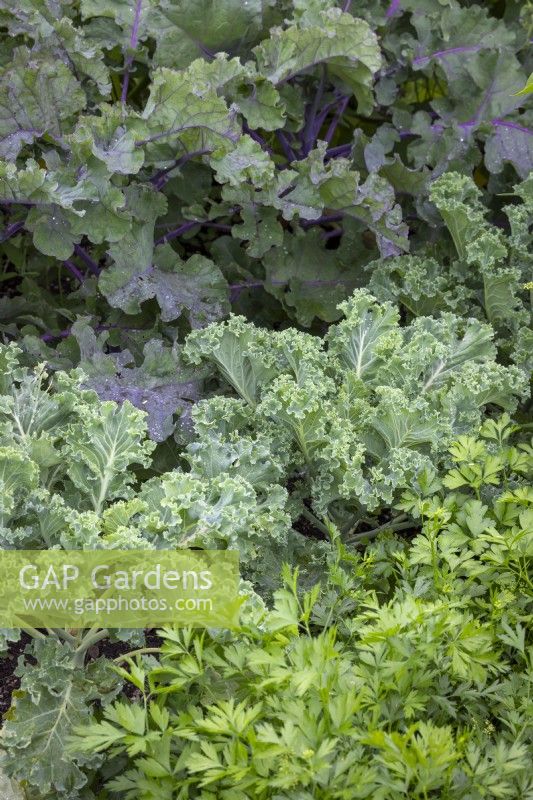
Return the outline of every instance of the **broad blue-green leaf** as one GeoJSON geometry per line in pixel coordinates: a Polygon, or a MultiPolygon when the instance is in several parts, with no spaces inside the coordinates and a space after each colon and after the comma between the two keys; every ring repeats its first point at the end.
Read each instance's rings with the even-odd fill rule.
{"type": "Polygon", "coordinates": [[[99,756],[75,755],[65,758],[67,741],[75,726],[81,726],[89,719],[90,705],[96,700],[105,701],[113,698],[120,685],[117,677],[105,660],[96,661],[87,671],[73,665],[71,651],[50,639],[35,643],[34,652],[38,659],[36,668],[26,664],[22,684],[22,691],[18,692],[10,716],[3,729],[3,746],[9,748],[0,761],[5,772],[9,777],[25,781],[28,785],[44,794],[52,792],[65,796],[75,795],[87,785],[87,777],[84,768],[97,766],[102,762],[99,756]],[[44,668],[47,662],[50,670],[44,668]]]}
{"type": "Polygon", "coordinates": [[[261,258],[272,248],[283,244],[283,229],[279,221],[277,209],[266,206],[259,206],[251,204],[242,208],[241,213],[242,224],[235,225],[232,229],[232,237],[248,242],[247,253],[254,258],[261,258]]]}
{"type": "Polygon", "coordinates": [[[127,210],[134,217],[130,232],[116,243],[111,245],[108,253],[114,262],[111,267],[102,272],[99,281],[99,287],[110,303],[132,313],[138,308],[138,299],[134,296],[129,296],[128,287],[133,277],[142,281],[144,275],[152,268],[154,252],[154,232],[156,219],[166,211],[166,200],[163,195],[147,187],[139,186],[131,186],[126,190],[127,210]]]}
{"type": "Polygon", "coordinates": [[[2,793],[2,797],[6,800],[24,800],[23,789],[19,783],[11,780],[0,770],[0,792],[2,793]]]}
{"type": "Polygon", "coordinates": [[[236,146],[229,151],[221,154],[220,156],[216,153],[210,158],[210,162],[214,169],[216,178],[220,183],[228,183],[233,186],[246,182],[250,182],[257,186],[267,183],[274,178],[274,163],[260,145],[249,136],[242,136],[236,146]]]}
{"type": "Polygon", "coordinates": [[[338,251],[326,249],[320,234],[314,229],[307,232],[300,231],[296,236],[287,236],[278,243],[271,236],[266,238],[271,247],[264,255],[264,263],[266,272],[265,289],[276,297],[285,307],[293,308],[298,322],[305,326],[311,325],[315,317],[331,323],[340,317],[339,304],[349,293],[357,279],[352,270],[344,265],[338,257],[338,251]]]}
{"type": "Polygon", "coordinates": [[[152,33],[158,42],[155,58],[157,64],[170,67],[184,67],[203,53],[216,52],[233,52],[257,37],[263,22],[263,4],[258,0],[247,0],[246,4],[238,0],[170,0],[160,4],[152,33]]]}
{"type": "Polygon", "coordinates": [[[28,48],[22,47],[15,52],[12,67],[0,77],[0,157],[14,161],[23,147],[42,137],[49,137],[50,141],[60,142],[64,134],[69,132],[76,114],[84,108],[86,101],[85,95],[79,83],[66,65],[55,57],[42,53],[37,53],[34,60],[28,48]]]}
{"type": "Polygon", "coordinates": [[[117,108],[102,105],[100,116],[81,116],[74,132],[69,139],[69,143],[78,161],[87,172],[92,159],[96,159],[106,165],[109,175],[117,174],[134,175],[138,173],[144,162],[144,151],[135,144],[146,133],[146,125],[136,117],[124,118],[124,114],[117,108]]]}
{"type": "Polygon", "coordinates": [[[224,316],[229,309],[227,284],[218,267],[211,260],[200,255],[193,255],[186,262],[179,258],[168,244],[157,247],[154,253],[154,263],[146,269],[132,274],[127,283],[108,297],[111,303],[131,313],[139,311],[142,303],[152,298],[156,299],[161,310],[161,320],[166,321],[175,320],[182,316],[186,316],[192,328],[198,328],[224,316]]]}
{"type": "Polygon", "coordinates": [[[148,432],[153,441],[164,441],[174,432],[173,415],[179,416],[179,430],[190,431],[190,416],[193,405],[200,397],[203,375],[202,371],[192,370],[184,365],[176,348],[165,348],[160,340],[153,339],[144,346],[142,363],[137,367],[129,351],[122,351],[119,358],[105,352],[110,332],[104,332],[97,337],[87,320],[81,319],[72,326],[72,334],[77,340],[80,350],[80,365],[87,377],[83,383],[96,391],[101,400],[109,400],[121,403],[127,400],[140,410],[146,412],[148,432]]]}
{"type": "Polygon", "coordinates": [[[299,24],[293,24],[285,29],[272,29],[270,38],[257,47],[255,51],[259,71],[277,85],[306,70],[322,63],[326,64],[330,74],[347,83],[356,95],[365,113],[373,106],[370,88],[373,74],[381,67],[381,58],[376,37],[367,22],[344,13],[338,8],[331,8],[319,14],[319,19],[307,25],[304,17],[299,24]]]}
{"type": "Polygon", "coordinates": [[[502,171],[506,163],[512,164],[521,178],[526,179],[533,170],[533,128],[525,125],[531,115],[525,117],[519,117],[519,121],[498,121],[494,123],[493,131],[487,139],[485,149],[485,159],[487,166],[491,172],[498,173],[502,171]]]}
{"type": "Polygon", "coordinates": [[[239,137],[234,110],[228,108],[226,104],[205,81],[191,80],[187,70],[180,72],[161,67],[154,74],[150,89],[150,94],[142,115],[147,124],[149,132],[145,141],[175,145],[179,142],[185,150],[211,149],[222,144],[224,140],[235,143],[239,137]]]}

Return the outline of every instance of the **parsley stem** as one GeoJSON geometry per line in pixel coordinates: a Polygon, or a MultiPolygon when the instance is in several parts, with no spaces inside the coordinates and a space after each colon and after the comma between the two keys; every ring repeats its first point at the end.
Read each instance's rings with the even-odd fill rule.
{"type": "Polygon", "coordinates": [[[131,657],[139,655],[161,653],[163,648],[157,647],[147,647],[145,648],[140,648],[129,652],[114,659],[112,663],[119,663],[126,660],[131,657]]]}

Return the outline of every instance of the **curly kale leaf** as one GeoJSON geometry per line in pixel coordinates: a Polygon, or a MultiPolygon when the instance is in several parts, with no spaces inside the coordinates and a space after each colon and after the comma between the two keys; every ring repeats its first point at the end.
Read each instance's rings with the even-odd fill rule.
{"type": "Polygon", "coordinates": [[[522,342],[531,326],[531,303],[527,288],[532,269],[530,218],[533,205],[531,194],[531,180],[516,185],[513,190],[519,202],[503,207],[510,224],[507,232],[487,221],[487,209],[482,203],[482,194],[471,178],[454,173],[447,173],[433,182],[429,194],[444,221],[453,246],[437,260],[431,248],[422,249],[415,255],[369,264],[370,278],[369,287],[380,300],[398,301],[413,316],[448,311],[487,320],[496,331],[496,344],[504,358],[527,368],[522,342]]]}
{"type": "MultiPolygon", "coordinates": [[[[519,397],[526,397],[526,374],[516,367],[504,367],[496,363],[492,328],[473,319],[465,320],[448,313],[437,319],[422,317],[401,328],[397,309],[390,304],[379,304],[367,291],[359,290],[340,307],[345,319],[332,326],[324,340],[289,329],[280,333],[262,331],[238,318],[190,334],[184,354],[195,363],[206,361],[216,367],[223,381],[229,384],[249,406],[251,416],[246,423],[270,436],[273,451],[281,453],[288,481],[296,474],[308,484],[306,490],[321,513],[341,513],[342,506],[374,509],[393,500],[396,490],[433,462],[443,459],[452,437],[478,426],[484,408],[491,403],[513,411],[519,397]]],[[[201,440],[228,446],[232,436],[230,417],[223,428],[206,421],[217,416],[218,403],[209,400],[194,417],[201,440]]]]}

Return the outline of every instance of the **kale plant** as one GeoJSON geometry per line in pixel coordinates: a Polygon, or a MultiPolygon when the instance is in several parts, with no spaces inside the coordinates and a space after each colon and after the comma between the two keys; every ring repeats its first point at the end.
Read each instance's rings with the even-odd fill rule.
{"type": "Polygon", "coordinates": [[[513,443],[517,430],[506,417],[483,424],[479,436],[461,437],[450,450],[455,466],[441,481],[433,471],[414,491],[406,493],[401,504],[421,518],[422,530],[410,546],[389,534],[358,556],[346,551],[337,539],[326,585],[299,592],[297,574],[287,569],[271,610],[252,597],[243,614],[241,629],[230,633],[164,629],[159,663],[150,656],[129,657],[119,674],[139,690],[142,701],[132,706],[118,700],[96,715],[91,725],[78,727],[70,749],[77,757],[105,753],[110,757],[106,798],[149,800],[153,798],[278,798],[296,799],[409,798],[454,800],[490,797],[527,797],[531,792],[531,650],[528,630],[531,620],[531,583],[527,567],[533,541],[533,496],[529,484],[533,467],[533,450],[523,436],[513,443]]]}
{"type": "Polygon", "coordinates": [[[528,175],[533,160],[527,95],[521,91],[531,70],[526,47],[531,29],[531,8],[516,2],[476,4],[454,0],[363,0],[355,5],[327,0],[219,0],[138,0],[134,4],[85,0],[1,0],[0,19],[4,32],[0,68],[0,200],[4,216],[2,281],[7,293],[0,305],[3,331],[32,337],[29,349],[52,362],[49,345],[58,346],[60,360],[81,357],[70,332],[78,316],[87,318],[96,335],[108,333],[108,347],[131,350],[133,369],[142,368],[141,338],[172,342],[188,330],[225,316],[230,308],[268,324],[291,317],[306,326],[338,319],[337,304],[364,282],[363,266],[380,255],[386,259],[424,243],[439,220],[427,199],[429,181],[451,168],[471,176],[486,190],[494,215],[498,210],[497,195],[528,175]]]}
{"type": "Polygon", "coordinates": [[[533,242],[530,230],[533,207],[533,177],[514,187],[514,193],[523,202],[504,206],[508,224],[508,233],[486,221],[486,211],[481,202],[481,192],[470,178],[453,173],[446,173],[431,184],[430,197],[444,220],[451,241],[437,246],[428,246],[415,255],[372,262],[368,267],[370,273],[369,287],[379,299],[399,302],[410,317],[448,312],[476,317],[491,324],[497,332],[497,342],[500,355],[504,360],[521,364],[531,371],[533,364],[532,314],[533,242]]]}
{"type": "Polygon", "coordinates": [[[192,414],[200,440],[189,447],[193,462],[228,471],[232,464],[249,475],[249,465],[243,464],[240,450],[247,439],[263,443],[274,464],[284,471],[286,483],[294,486],[293,498],[302,514],[330,518],[347,531],[361,524],[369,513],[374,514],[393,504],[398,488],[408,485],[431,464],[441,466],[451,440],[476,428],[487,406],[514,411],[518,398],[527,396],[527,374],[516,366],[504,367],[495,360],[494,332],[489,325],[443,312],[440,318],[418,317],[409,326],[400,327],[398,310],[388,302],[380,304],[366,290],[358,290],[340,308],[345,319],[330,327],[324,339],[292,329],[271,333],[237,317],[190,334],[185,346],[185,355],[193,362],[209,361],[217,367],[222,383],[233,388],[239,399],[214,397],[199,403],[192,414]]]}
{"type": "Polygon", "coordinates": [[[0,652],[21,653],[15,673],[20,683],[1,727],[0,776],[18,781],[29,800],[279,800],[531,798],[531,654],[532,456],[530,411],[532,266],[531,0],[187,0],[0,0],[0,549],[238,549],[246,600],[239,630],[161,631],[162,645],[146,648],[144,631],[32,629],[25,650],[18,631],[0,629],[0,652]],[[134,649],[113,663],[100,651],[118,643],[134,649]]]}
{"type": "Polygon", "coordinates": [[[193,546],[216,549],[236,548],[241,554],[243,571],[268,578],[268,557],[275,559],[276,548],[280,549],[278,569],[282,558],[291,561],[290,551],[303,537],[291,528],[291,518],[286,509],[287,491],[279,484],[283,473],[263,441],[244,441],[208,462],[192,444],[188,465],[184,459],[181,467],[160,475],[150,459],[155,446],[147,436],[146,415],[127,402],[100,401],[95,392],[82,389],[83,375],[78,371],[48,375],[43,365],[33,370],[18,365],[19,350],[13,345],[0,347],[4,375],[0,405],[0,545],[2,549],[172,549],[193,546]],[[240,469],[232,465],[238,452],[240,469]]]}

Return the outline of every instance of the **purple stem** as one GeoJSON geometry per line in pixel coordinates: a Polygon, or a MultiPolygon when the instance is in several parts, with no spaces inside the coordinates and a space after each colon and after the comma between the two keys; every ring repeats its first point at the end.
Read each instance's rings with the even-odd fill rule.
{"type": "MultiPolygon", "coordinates": [[[[519,131],[528,135],[533,135],[533,131],[518,124],[510,121],[506,121],[495,117],[494,119],[490,120],[490,124],[495,127],[500,127],[507,128],[519,131]]],[[[459,123],[458,127],[467,130],[474,127],[479,124],[481,124],[477,118],[463,123],[459,123]]],[[[433,131],[439,133],[445,130],[445,126],[434,124],[431,129],[433,131]]]]}
{"type": "MultiPolygon", "coordinates": [[[[261,281],[253,281],[230,285],[229,288],[231,293],[230,296],[233,301],[242,291],[248,289],[263,288],[266,283],[275,286],[286,286],[291,282],[288,280],[274,280],[268,281],[265,280],[261,281]]],[[[313,280],[303,281],[301,284],[312,287],[329,286],[343,284],[349,284],[353,281],[349,279],[335,279],[331,280],[313,280]]]]}
{"type": "Polygon", "coordinates": [[[9,199],[0,199],[0,205],[2,206],[21,205],[28,208],[37,207],[39,206],[44,207],[49,204],[42,202],[38,202],[25,200],[9,199]]]}
{"type": "Polygon", "coordinates": [[[296,184],[292,183],[288,186],[282,191],[278,194],[279,199],[282,199],[290,194],[294,189],[296,184]]]}
{"type": "Polygon", "coordinates": [[[509,122],[499,119],[493,119],[492,124],[497,127],[507,128],[519,131],[527,134],[528,135],[533,135],[533,131],[518,124],[517,123],[509,122]]]}
{"type": "Polygon", "coordinates": [[[263,137],[256,132],[250,128],[246,121],[243,121],[243,132],[248,135],[262,147],[262,149],[269,153],[272,157],[274,154],[272,149],[266,142],[263,137]]]}
{"type": "Polygon", "coordinates": [[[397,13],[400,8],[401,2],[401,0],[391,0],[391,1],[386,13],[386,18],[389,19],[397,13]]]}
{"type": "Polygon", "coordinates": [[[350,100],[350,96],[343,97],[334,117],[329,126],[325,137],[325,141],[329,144],[344,113],[350,100]]]}
{"type": "MultiPolygon", "coordinates": [[[[130,39],[130,50],[133,51],[137,48],[142,6],[142,0],[136,0],[133,24],[130,39]]],[[[130,70],[133,63],[133,59],[134,53],[130,52],[125,60],[123,82],[121,97],[122,104],[126,103],[129,84],[130,70]]]]}
{"type": "Polygon", "coordinates": [[[177,228],[169,232],[155,242],[156,245],[162,244],[177,238],[184,233],[196,226],[216,229],[227,233],[232,231],[232,226],[227,224],[219,223],[206,220],[194,220],[183,223],[177,228]]]}
{"type": "Polygon", "coordinates": [[[81,246],[74,244],[74,250],[76,254],[84,263],[94,275],[98,276],[101,270],[98,265],[86,252],[81,246]]]}
{"type": "MultiPolygon", "coordinates": [[[[69,328],[61,331],[55,334],[49,332],[45,333],[40,336],[41,340],[48,342],[62,338],[66,338],[71,335],[73,329],[69,328]]],[[[142,330],[142,328],[123,327],[118,325],[99,325],[94,328],[95,333],[101,332],[109,330],[114,330],[135,331],[142,330]]]]}
{"type": "Polygon", "coordinates": [[[204,227],[211,228],[225,232],[231,232],[233,226],[226,224],[219,223],[207,221],[199,223],[204,227]]]}
{"type": "Polygon", "coordinates": [[[205,55],[208,59],[213,60],[215,59],[215,53],[210,50],[201,42],[197,40],[194,40],[196,45],[199,49],[203,55],[205,55]]]}
{"type": "Polygon", "coordinates": [[[297,160],[296,156],[285,135],[282,131],[277,131],[276,135],[280,143],[284,153],[289,162],[297,160]]]}
{"type": "Polygon", "coordinates": [[[302,228],[307,229],[313,226],[332,223],[341,221],[345,216],[341,213],[336,213],[338,214],[324,215],[314,220],[301,220],[300,224],[302,228]]]}
{"type": "Polygon", "coordinates": [[[326,241],[332,239],[330,238],[334,238],[342,236],[344,232],[342,228],[338,228],[331,231],[326,231],[322,233],[321,238],[326,241]]]}
{"type": "Polygon", "coordinates": [[[158,189],[162,188],[168,179],[167,176],[170,172],[182,166],[195,157],[205,155],[211,153],[212,151],[208,149],[201,149],[184,154],[170,166],[157,172],[149,181],[158,189]]]}
{"type": "MultiPolygon", "coordinates": [[[[185,125],[159,133],[142,140],[135,141],[135,147],[141,147],[150,143],[159,141],[192,128],[200,130],[204,128],[209,129],[209,126],[200,124],[195,125],[188,125],[190,126],[185,125]]],[[[228,129],[227,131],[219,134],[233,142],[237,142],[239,138],[239,134],[228,129]]]]}
{"type": "Polygon", "coordinates": [[[202,221],[192,220],[184,223],[177,228],[169,232],[155,242],[156,245],[160,245],[179,237],[179,236],[197,226],[202,224],[202,221]]]}
{"type": "Polygon", "coordinates": [[[344,144],[333,148],[329,148],[326,152],[326,158],[332,158],[340,156],[350,155],[352,148],[352,144],[344,144]]]}
{"type": "Polygon", "coordinates": [[[345,2],[342,9],[343,12],[348,13],[350,9],[352,0],[345,0],[345,2]]]}
{"type": "Polygon", "coordinates": [[[495,75],[489,87],[483,96],[482,101],[474,116],[471,121],[472,124],[476,124],[480,118],[491,99],[494,95],[494,90],[496,85],[497,79],[495,75]]]}
{"type": "MultiPolygon", "coordinates": [[[[241,291],[250,288],[258,288],[263,287],[266,281],[262,280],[258,281],[250,281],[242,283],[228,285],[231,291],[241,291]]],[[[289,282],[285,280],[286,281],[270,281],[274,285],[285,285],[289,282]]]]}
{"type": "Polygon", "coordinates": [[[317,116],[316,122],[314,128],[314,139],[316,140],[323,125],[327,117],[330,112],[339,103],[338,99],[337,99],[327,104],[317,116]]]}
{"type": "Polygon", "coordinates": [[[307,156],[315,143],[321,124],[317,124],[317,117],[318,111],[323,95],[325,80],[325,71],[322,69],[320,80],[312,103],[308,107],[306,115],[306,124],[303,133],[302,141],[303,145],[303,154],[307,156]]]}
{"type": "Polygon", "coordinates": [[[11,224],[7,226],[2,235],[0,239],[1,242],[4,242],[18,233],[24,226],[23,222],[19,221],[11,224]]]}
{"type": "Polygon", "coordinates": [[[429,55],[417,57],[413,59],[412,63],[418,65],[434,58],[445,57],[449,55],[466,53],[479,51],[482,45],[472,45],[470,46],[465,46],[452,48],[435,52],[429,55]]]}
{"type": "Polygon", "coordinates": [[[42,334],[40,338],[45,342],[49,342],[61,338],[67,338],[71,333],[70,328],[65,330],[61,331],[56,334],[48,333],[42,334]]]}
{"type": "MultiPolygon", "coordinates": [[[[506,128],[516,130],[531,136],[533,135],[533,131],[529,129],[511,121],[506,121],[499,118],[495,118],[489,121],[492,126],[506,128]]],[[[464,130],[468,130],[481,123],[477,118],[458,124],[458,127],[464,130]]],[[[432,125],[431,132],[436,133],[441,133],[446,129],[446,125],[438,124],[437,123],[432,125]]],[[[403,138],[420,135],[412,131],[406,130],[399,132],[400,137],[403,138]]]]}
{"type": "MultiPolygon", "coordinates": [[[[170,231],[155,242],[156,245],[161,244],[174,239],[196,226],[210,228],[229,233],[233,230],[233,226],[227,224],[219,223],[207,220],[195,220],[183,223],[175,229],[170,231]]],[[[314,220],[301,220],[300,224],[302,228],[307,229],[313,226],[341,221],[345,216],[341,213],[324,215],[314,220]]]]}
{"type": "Polygon", "coordinates": [[[79,281],[82,285],[84,281],[84,277],[80,271],[73,262],[67,259],[62,262],[63,264],[78,281],[79,281]]]}

